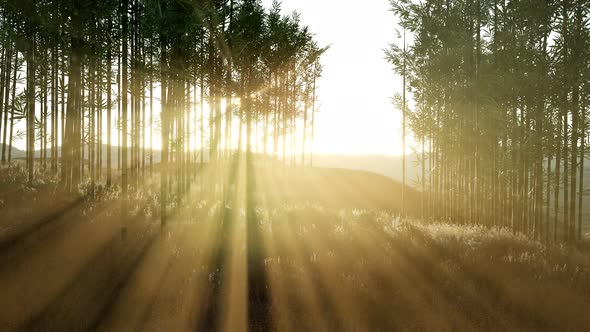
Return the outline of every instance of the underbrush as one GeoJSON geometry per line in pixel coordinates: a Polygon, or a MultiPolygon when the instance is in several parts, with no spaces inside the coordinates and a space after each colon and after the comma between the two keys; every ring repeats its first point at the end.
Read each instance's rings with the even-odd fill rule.
{"type": "Polygon", "coordinates": [[[549,247],[504,229],[402,220],[384,212],[374,211],[331,211],[319,207],[287,207],[273,211],[262,227],[267,246],[264,257],[265,264],[270,280],[280,285],[291,285],[287,295],[275,299],[282,320],[278,325],[293,330],[314,328],[308,323],[318,319],[331,330],[381,330],[386,325],[388,329],[415,330],[579,330],[589,326],[590,320],[585,313],[590,307],[590,254],[573,248],[557,246],[549,247]],[[305,321],[293,319],[307,310],[293,307],[293,298],[301,297],[302,288],[312,286],[301,305],[314,306],[323,313],[323,317],[313,317],[311,312],[305,321]],[[284,311],[293,311],[289,317],[284,311]]]}

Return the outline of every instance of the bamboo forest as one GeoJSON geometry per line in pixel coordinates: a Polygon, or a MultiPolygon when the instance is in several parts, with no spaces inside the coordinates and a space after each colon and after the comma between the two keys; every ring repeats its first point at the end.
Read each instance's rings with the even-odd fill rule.
{"type": "Polygon", "coordinates": [[[590,331],[590,124],[590,2],[584,0],[107,0],[0,0],[0,331],[590,331]]]}

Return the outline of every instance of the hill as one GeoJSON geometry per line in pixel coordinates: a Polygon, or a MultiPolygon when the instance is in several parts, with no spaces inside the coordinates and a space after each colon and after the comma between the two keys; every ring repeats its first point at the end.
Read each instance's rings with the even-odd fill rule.
{"type": "MultiPolygon", "coordinates": [[[[325,168],[337,168],[357,170],[367,171],[386,176],[401,182],[402,180],[402,156],[370,155],[349,155],[327,154],[316,154],[313,160],[315,166],[325,168]]],[[[406,162],[406,180],[408,185],[412,185],[421,173],[418,160],[414,155],[408,155],[406,162]]]]}
{"type": "MultiPolygon", "coordinates": [[[[285,168],[279,172],[260,171],[264,176],[257,176],[262,186],[260,192],[273,196],[267,199],[275,202],[293,204],[312,202],[317,205],[331,208],[346,209],[354,208],[365,209],[384,209],[390,211],[399,212],[401,207],[402,183],[373,172],[357,170],[313,167],[315,168],[285,168]]],[[[419,203],[419,193],[408,186],[406,192],[406,201],[413,210],[419,203]]]]}

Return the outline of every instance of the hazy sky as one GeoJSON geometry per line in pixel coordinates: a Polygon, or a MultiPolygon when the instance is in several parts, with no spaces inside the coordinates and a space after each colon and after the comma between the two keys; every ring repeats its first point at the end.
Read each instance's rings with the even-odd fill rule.
{"type": "MultiPolygon", "coordinates": [[[[401,117],[391,104],[390,99],[395,92],[401,91],[401,80],[395,76],[389,64],[384,58],[383,50],[391,42],[396,41],[394,15],[389,10],[389,2],[385,0],[282,0],[283,13],[289,13],[295,10],[300,13],[302,23],[309,26],[321,46],[331,45],[330,50],[323,56],[324,73],[319,83],[320,112],[317,118],[315,150],[319,152],[357,154],[401,154],[401,117]]],[[[269,7],[273,0],[263,0],[264,4],[269,7]]]]}

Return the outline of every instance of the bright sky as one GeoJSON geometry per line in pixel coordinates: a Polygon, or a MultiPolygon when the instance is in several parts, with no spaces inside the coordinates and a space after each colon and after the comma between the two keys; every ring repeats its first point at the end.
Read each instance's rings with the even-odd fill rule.
{"type": "MultiPolygon", "coordinates": [[[[389,11],[389,0],[282,0],[283,13],[300,12],[302,23],[309,26],[321,46],[331,45],[330,49],[323,57],[324,72],[319,84],[319,92],[320,112],[317,116],[315,151],[325,153],[362,154],[401,154],[401,115],[393,106],[390,101],[395,92],[400,92],[402,83],[400,78],[395,76],[391,67],[385,59],[383,50],[392,42],[396,42],[394,14],[389,11]]],[[[263,0],[264,5],[270,7],[272,0],[263,0]]]]}

